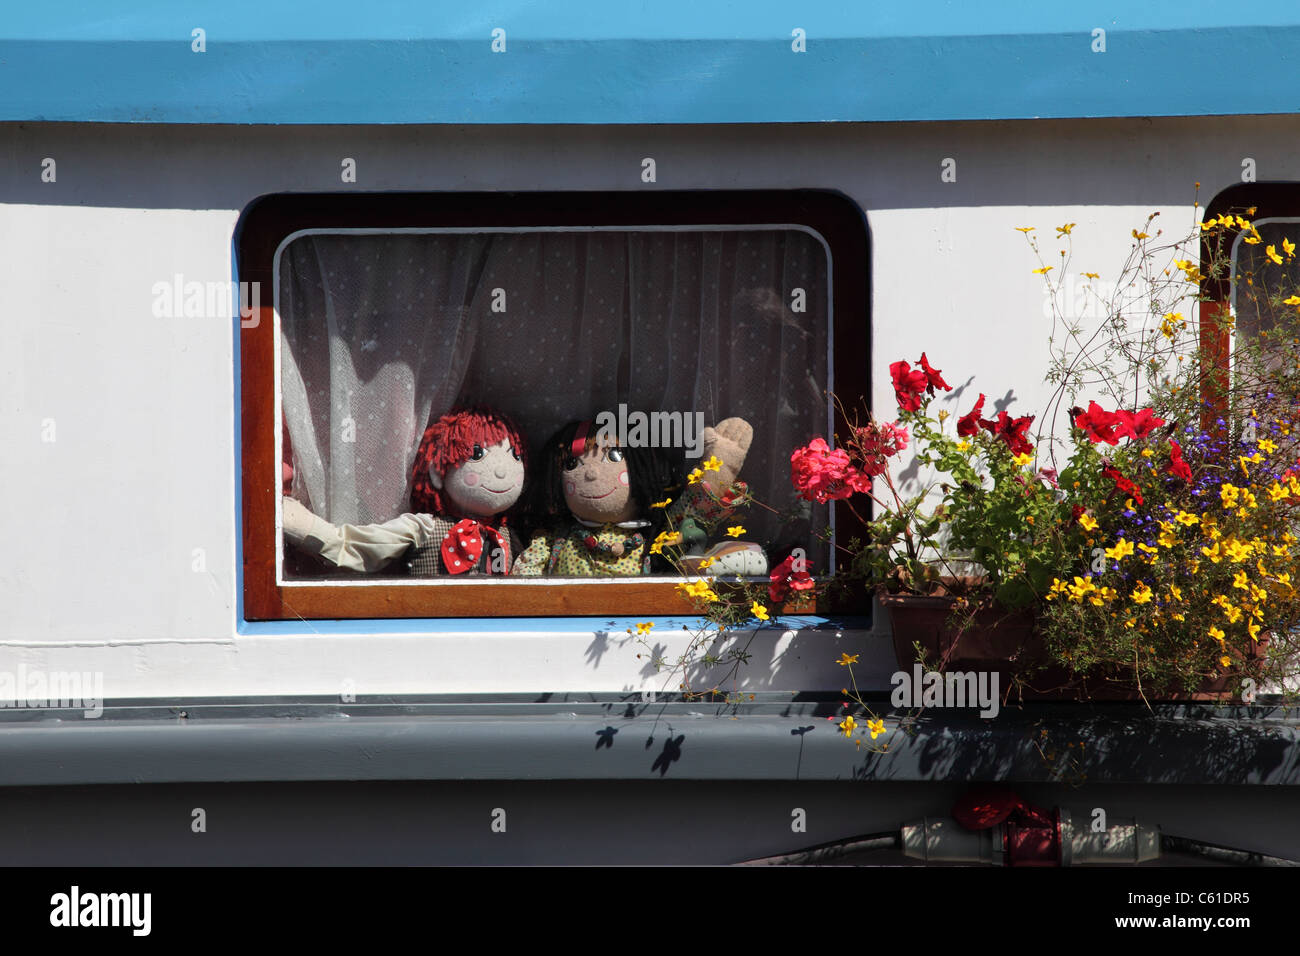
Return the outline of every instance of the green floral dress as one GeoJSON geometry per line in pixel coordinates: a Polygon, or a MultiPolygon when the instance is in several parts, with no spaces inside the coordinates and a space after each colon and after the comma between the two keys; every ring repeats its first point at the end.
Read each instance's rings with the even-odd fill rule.
{"type": "Polygon", "coordinates": [[[511,574],[525,576],[595,577],[643,575],[649,573],[648,543],[643,532],[650,523],[642,521],[599,525],[575,524],[565,536],[537,534],[516,561],[511,574]]]}

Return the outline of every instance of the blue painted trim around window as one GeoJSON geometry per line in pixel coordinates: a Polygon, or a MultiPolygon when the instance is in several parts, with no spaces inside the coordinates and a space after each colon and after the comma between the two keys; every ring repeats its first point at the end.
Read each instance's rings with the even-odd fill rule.
{"type": "Polygon", "coordinates": [[[586,0],[513,5],[487,11],[448,0],[426,2],[319,0],[309,5],[220,0],[178,6],[135,0],[106,7],[92,0],[65,0],[46,4],[10,4],[0,25],[0,121],[346,124],[434,123],[475,124],[770,123],[1283,113],[1296,112],[1294,50],[1300,47],[1300,11],[1291,0],[1259,0],[1245,8],[1210,0],[1148,0],[1141,4],[1020,0],[966,4],[953,0],[915,0],[906,4],[852,4],[823,0],[794,4],[765,0],[726,5],[664,0],[649,6],[586,0]],[[806,52],[792,51],[792,30],[806,31],[806,52]],[[505,29],[506,52],[492,52],[493,30],[505,29]],[[204,29],[204,52],[192,52],[192,30],[204,29]],[[1105,52],[1095,52],[1094,30],[1105,30],[1105,52]]]}

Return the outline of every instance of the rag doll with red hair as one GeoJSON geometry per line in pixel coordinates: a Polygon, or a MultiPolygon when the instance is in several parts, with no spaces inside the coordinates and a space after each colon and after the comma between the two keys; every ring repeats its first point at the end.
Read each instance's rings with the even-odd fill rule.
{"type": "Polygon", "coordinates": [[[315,515],[292,497],[283,498],[283,524],[286,541],[300,551],[315,555],[328,566],[373,573],[397,561],[396,571],[418,577],[475,574],[507,574],[519,549],[504,516],[522,494],[526,469],[526,445],[518,428],[507,416],[482,407],[455,410],[429,424],[418,447],[411,473],[411,511],[381,524],[336,526],[315,515]]]}

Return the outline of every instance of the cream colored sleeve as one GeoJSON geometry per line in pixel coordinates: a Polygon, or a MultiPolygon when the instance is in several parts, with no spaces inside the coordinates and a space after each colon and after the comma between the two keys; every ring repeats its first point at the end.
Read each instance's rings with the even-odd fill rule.
{"type": "Polygon", "coordinates": [[[343,568],[365,572],[377,571],[402,554],[411,546],[424,546],[432,541],[435,531],[433,515],[405,514],[382,524],[361,525],[334,525],[315,515],[299,502],[286,496],[283,500],[283,526],[286,540],[301,551],[318,555],[324,562],[343,568]]]}

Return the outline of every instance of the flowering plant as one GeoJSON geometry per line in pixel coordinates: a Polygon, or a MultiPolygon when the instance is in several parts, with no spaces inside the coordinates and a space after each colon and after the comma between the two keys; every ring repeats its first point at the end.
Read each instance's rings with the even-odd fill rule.
{"type": "Polygon", "coordinates": [[[901,359],[890,366],[898,408],[897,421],[879,422],[868,414],[864,424],[853,423],[843,449],[831,451],[820,437],[792,454],[792,482],[803,498],[816,501],[841,500],[857,515],[854,496],[863,495],[877,507],[874,519],[859,518],[867,533],[867,540],[849,542],[849,569],[840,582],[865,580],[888,591],[928,594],[941,590],[967,589],[974,571],[982,593],[1009,608],[1024,606],[1044,593],[1054,573],[1068,563],[1066,553],[1082,544],[1082,532],[1067,525],[1056,472],[1045,465],[1039,468],[1027,432],[1034,416],[1012,417],[1004,408],[985,418],[986,397],[981,394],[968,412],[951,424],[949,411],[930,411],[936,394],[953,390],[923,352],[915,365],[901,359]],[[913,495],[905,497],[887,462],[912,446],[918,463],[932,469],[940,479],[913,495]]]}
{"type": "MultiPolygon", "coordinates": [[[[1268,245],[1246,211],[1198,223],[1192,237],[1162,245],[1152,217],[1134,235],[1133,253],[1107,299],[1096,288],[1097,273],[1082,273],[1104,319],[1091,330],[1059,305],[1062,286],[1039,256],[1054,314],[1048,381],[1057,386],[1041,418],[988,409],[981,393],[962,415],[931,409],[937,395],[954,391],[926,355],[890,364],[898,420],[854,422],[838,450],[819,438],[792,454],[792,483],[808,501],[842,500],[856,514],[855,497],[875,504],[865,540],[848,542],[848,572],[839,583],[923,594],[967,584],[967,606],[995,605],[1034,612],[1049,666],[1146,692],[1193,691],[1215,678],[1240,677],[1244,687],[1283,690],[1294,675],[1300,622],[1300,295],[1288,269],[1300,262],[1289,238],[1268,245]],[[1236,280],[1256,311],[1252,334],[1231,340],[1234,318],[1203,293],[1203,282],[1226,271],[1228,248],[1239,235],[1248,248],[1263,246],[1254,272],[1247,255],[1238,265],[1236,280]],[[934,479],[916,495],[904,496],[886,463],[909,446],[934,479]],[[1201,256],[1186,251],[1192,240],[1203,241],[1201,256]]],[[[1057,238],[1069,247],[1073,222],[1057,228],[1057,238]]],[[[1062,273],[1072,257],[1061,249],[1062,273]]]]}

